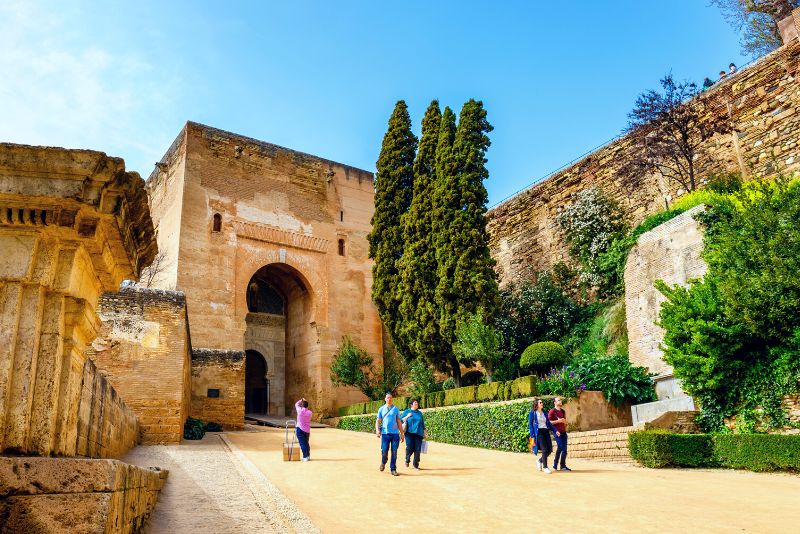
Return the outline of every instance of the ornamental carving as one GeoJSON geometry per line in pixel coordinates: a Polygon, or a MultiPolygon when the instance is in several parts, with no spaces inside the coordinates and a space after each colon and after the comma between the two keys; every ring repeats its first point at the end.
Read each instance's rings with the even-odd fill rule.
{"type": "Polygon", "coordinates": [[[317,252],[323,253],[328,249],[329,241],[323,238],[288,231],[268,225],[238,220],[234,220],[233,225],[237,236],[245,237],[251,239],[317,252]]]}

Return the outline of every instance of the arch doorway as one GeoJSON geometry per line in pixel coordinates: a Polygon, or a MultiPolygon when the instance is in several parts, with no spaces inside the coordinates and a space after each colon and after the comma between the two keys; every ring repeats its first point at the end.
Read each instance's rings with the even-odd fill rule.
{"type": "Polygon", "coordinates": [[[301,387],[307,387],[308,355],[316,344],[315,330],[311,329],[313,304],[307,280],[294,267],[281,263],[273,263],[260,268],[252,276],[246,288],[246,302],[247,306],[245,338],[244,343],[247,350],[247,381],[245,390],[246,412],[282,416],[288,415],[293,406],[293,400],[288,399],[301,387]],[[264,388],[268,393],[266,400],[255,390],[264,388]],[[262,402],[266,402],[266,411],[258,412],[251,409],[264,409],[262,402]],[[259,372],[264,379],[258,378],[259,372]]]}
{"type": "Polygon", "coordinates": [[[251,414],[266,415],[269,411],[269,381],[267,377],[268,365],[263,355],[257,351],[253,350],[246,350],[245,373],[245,414],[251,414]]]}

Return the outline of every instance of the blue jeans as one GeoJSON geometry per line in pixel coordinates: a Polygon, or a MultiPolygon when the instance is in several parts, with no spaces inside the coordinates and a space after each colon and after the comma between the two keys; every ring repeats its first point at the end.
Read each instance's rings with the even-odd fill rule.
{"type": "Polygon", "coordinates": [[[397,450],[399,446],[400,438],[399,434],[381,434],[381,465],[385,465],[387,461],[388,452],[391,444],[391,452],[390,471],[396,471],[397,450]]]}
{"type": "Polygon", "coordinates": [[[310,433],[306,432],[302,430],[298,427],[296,427],[296,433],[297,437],[302,453],[303,458],[306,458],[310,456],[310,445],[309,443],[310,433]]]}
{"type": "Polygon", "coordinates": [[[410,461],[413,453],[413,466],[419,468],[421,448],[423,439],[423,435],[416,434],[407,432],[405,435],[406,448],[405,461],[407,465],[410,461]]]}
{"type": "Polygon", "coordinates": [[[555,454],[553,464],[553,466],[556,470],[559,466],[559,460],[560,462],[560,467],[566,467],[567,445],[567,432],[560,432],[560,436],[553,434],[556,441],[557,447],[555,454]]]}

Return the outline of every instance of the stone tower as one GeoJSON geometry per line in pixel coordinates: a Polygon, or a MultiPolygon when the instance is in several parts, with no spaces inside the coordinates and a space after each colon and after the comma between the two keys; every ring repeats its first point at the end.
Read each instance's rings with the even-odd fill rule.
{"type": "Polygon", "coordinates": [[[247,413],[282,415],[290,413],[295,399],[306,396],[317,415],[364,398],[357,390],[333,389],[329,377],[330,359],[343,335],[348,335],[377,358],[382,352],[382,327],[369,295],[372,282],[367,240],[373,208],[373,175],[366,171],[189,121],[146,182],[159,248],[163,256],[155,287],[185,291],[193,348],[246,353],[244,372],[231,378],[193,376],[195,395],[241,397],[242,385],[229,382],[244,381],[244,395],[237,404],[247,413]]]}

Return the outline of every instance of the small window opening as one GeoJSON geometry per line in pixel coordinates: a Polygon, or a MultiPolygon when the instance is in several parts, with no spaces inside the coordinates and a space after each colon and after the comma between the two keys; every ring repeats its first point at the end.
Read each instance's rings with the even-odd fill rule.
{"type": "Polygon", "coordinates": [[[340,211],[340,221],[344,222],[343,221],[343,215],[344,215],[343,211],[340,211]]]}
{"type": "Polygon", "coordinates": [[[220,396],[220,389],[213,388],[208,388],[207,391],[207,397],[210,398],[219,398],[220,396]]]}
{"type": "Polygon", "coordinates": [[[345,255],[345,243],[344,239],[339,239],[338,242],[338,255],[343,256],[345,255]]]}
{"type": "Polygon", "coordinates": [[[213,217],[213,232],[219,232],[221,231],[222,219],[221,215],[219,213],[215,213],[213,217]]]}

